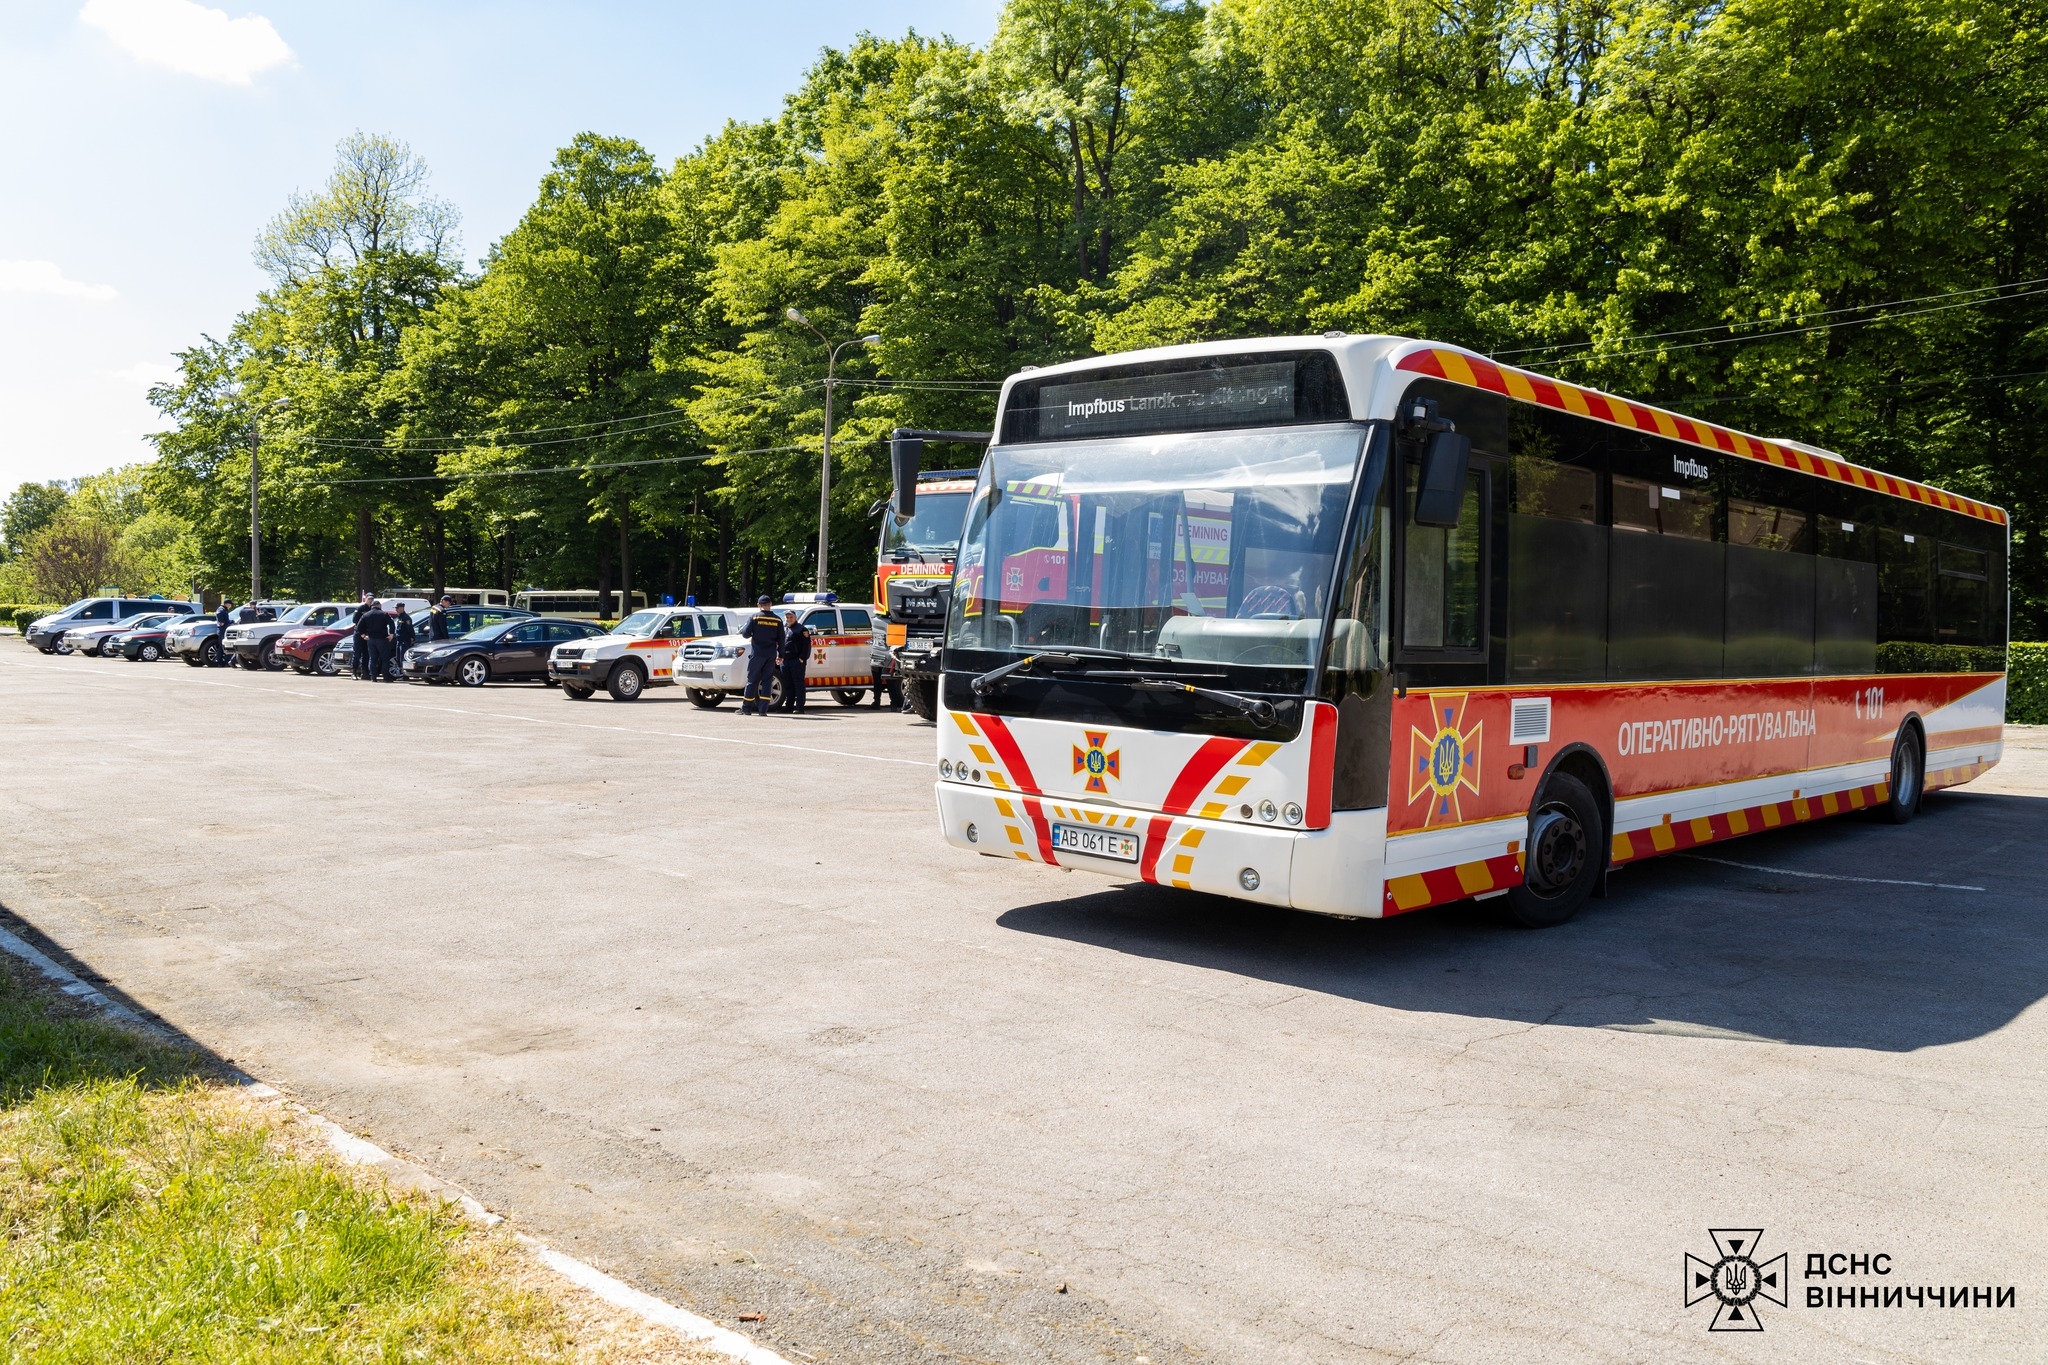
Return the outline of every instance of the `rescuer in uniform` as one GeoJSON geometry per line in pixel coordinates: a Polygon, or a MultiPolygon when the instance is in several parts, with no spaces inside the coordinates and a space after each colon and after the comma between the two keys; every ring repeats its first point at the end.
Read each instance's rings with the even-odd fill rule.
{"type": "Polygon", "coordinates": [[[226,653],[227,634],[233,615],[233,602],[224,596],[214,616],[217,626],[217,634],[216,639],[218,647],[214,657],[225,663],[231,663],[233,658],[226,653]]]}
{"type": "Polygon", "coordinates": [[[785,612],[785,625],[781,648],[781,677],[783,686],[782,711],[802,713],[806,708],[806,671],[812,644],[811,633],[807,627],[800,623],[796,611],[785,612]]]}
{"type": "Polygon", "coordinates": [[[740,714],[767,714],[783,636],[783,624],[770,608],[771,598],[764,593],[758,598],[757,611],[739,633],[750,642],[746,682],[740,714]]]}
{"type": "Polygon", "coordinates": [[[378,602],[372,600],[357,624],[361,639],[358,646],[359,654],[367,654],[367,676],[370,682],[390,682],[387,672],[391,657],[391,646],[393,631],[390,617],[378,602]]]}

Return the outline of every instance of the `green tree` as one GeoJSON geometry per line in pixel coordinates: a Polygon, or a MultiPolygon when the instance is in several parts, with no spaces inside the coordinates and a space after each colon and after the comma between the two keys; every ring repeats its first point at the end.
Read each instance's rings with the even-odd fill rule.
{"type": "Polygon", "coordinates": [[[41,482],[23,482],[0,508],[0,539],[10,553],[19,553],[30,537],[55,521],[70,502],[70,489],[60,481],[41,482]]]}

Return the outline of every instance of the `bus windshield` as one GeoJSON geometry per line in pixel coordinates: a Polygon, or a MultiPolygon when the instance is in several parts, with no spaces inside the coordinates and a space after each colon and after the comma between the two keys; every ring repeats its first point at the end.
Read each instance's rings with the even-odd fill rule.
{"type": "Polygon", "coordinates": [[[970,496],[965,490],[933,493],[919,493],[914,514],[907,522],[899,522],[893,514],[885,514],[880,551],[882,559],[897,557],[915,559],[922,555],[950,557],[958,544],[970,496]]]}
{"type": "Polygon", "coordinates": [[[1263,679],[1293,691],[1305,689],[1315,663],[1354,476],[1367,429],[1348,424],[1264,430],[1204,432],[997,447],[984,467],[959,553],[946,648],[1011,656],[1040,649],[1082,648],[1260,670],[1263,679]]]}

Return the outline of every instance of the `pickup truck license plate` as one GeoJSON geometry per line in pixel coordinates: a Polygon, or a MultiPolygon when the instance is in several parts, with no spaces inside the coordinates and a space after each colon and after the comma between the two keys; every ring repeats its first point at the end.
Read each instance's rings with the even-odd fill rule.
{"type": "Polygon", "coordinates": [[[1139,859],[1139,840],[1132,834],[1089,827],[1055,823],[1051,828],[1053,845],[1057,851],[1082,853],[1093,856],[1133,862],[1139,859]]]}

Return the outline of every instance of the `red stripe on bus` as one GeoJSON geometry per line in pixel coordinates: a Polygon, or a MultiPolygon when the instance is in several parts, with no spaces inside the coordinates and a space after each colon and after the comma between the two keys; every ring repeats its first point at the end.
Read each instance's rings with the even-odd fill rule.
{"type": "Polygon", "coordinates": [[[1213,736],[1202,745],[1184,766],[1167,793],[1161,808],[1167,813],[1149,820],[1140,867],[1141,877],[1147,882],[1157,882],[1156,867],[1175,815],[1185,814],[1223,768],[1248,746],[1249,741],[1213,736]]]}
{"type": "Polygon", "coordinates": [[[1035,795],[1041,793],[1021,750],[1003,720],[997,716],[978,713],[970,713],[1003,762],[1013,783],[1023,792],[1035,795]]]}
{"type": "Polygon", "coordinates": [[[1312,728],[1305,827],[1309,829],[1327,829],[1331,822],[1333,775],[1338,723],[1336,707],[1323,703],[1310,703],[1312,728]]]}
{"type": "Polygon", "coordinates": [[[1052,842],[1049,822],[1046,817],[1040,801],[1034,798],[1025,798],[1023,804],[1032,822],[1042,858],[1049,865],[1059,865],[1052,842]]]}

